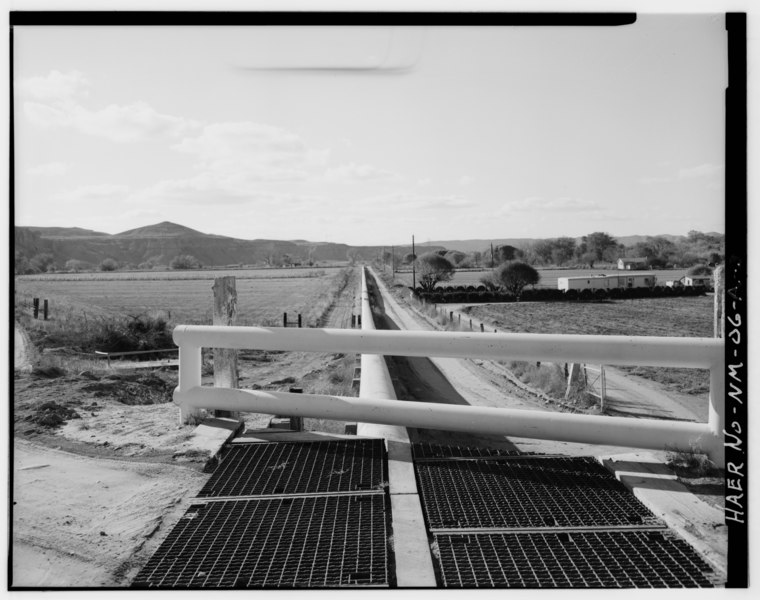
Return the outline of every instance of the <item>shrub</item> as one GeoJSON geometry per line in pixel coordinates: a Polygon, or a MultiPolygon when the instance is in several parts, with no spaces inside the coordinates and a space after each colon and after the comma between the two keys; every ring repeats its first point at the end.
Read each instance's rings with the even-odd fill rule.
{"type": "Polygon", "coordinates": [[[501,285],[519,301],[526,285],[536,285],[540,280],[540,275],[536,269],[526,263],[518,261],[514,261],[502,264],[495,272],[494,279],[501,283],[501,285]]]}
{"type": "Polygon", "coordinates": [[[173,270],[183,270],[198,269],[202,267],[200,261],[191,255],[178,255],[171,261],[169,266],[173,270]]]}
{"type": "Polygon", "coordinates": [[[118,269],[118,263],[114,259],[110,258],[105,258],[99,265],[99,270],[106,272],[114,271],[118,269]]]}
{"type": "Polygon", "coordinates": [[[711,276],[713,271],[711,267],[706,265],[700,264],[692,267],[687,271],[687,275],[692,276],[711,276]]]}

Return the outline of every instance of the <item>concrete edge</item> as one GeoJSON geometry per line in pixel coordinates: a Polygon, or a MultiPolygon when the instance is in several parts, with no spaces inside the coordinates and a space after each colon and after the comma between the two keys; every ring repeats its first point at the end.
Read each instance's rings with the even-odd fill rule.
{"type": "Polygon", "coordinates": [[[721,583],[725,582],[727,570],[728,533],[723,512],[699,499],[678,481],[676,474],[654,454],[649,452],[634,452],[630,453],[596,457],[627,489],[669,527],[694,548],[715,571],[721,583]]]}
{"type": "Polygon", "coordinates": [[[191,451],[204,452],[208,453],[208,460],[211,462],[217,459],[223,446],[228,442],[240,434],[244,427],[244,423],[236,419],[222,418],[207,418],[195,428],[189,441],[191,445],[191,451]]]}

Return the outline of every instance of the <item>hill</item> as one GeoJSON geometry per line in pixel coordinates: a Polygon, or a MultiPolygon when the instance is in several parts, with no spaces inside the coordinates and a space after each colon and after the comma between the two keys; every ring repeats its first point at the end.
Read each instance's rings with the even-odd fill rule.
{"type": "MultiPolygon", "coordinates": [[[[303,240],[246,240],[202,232],[174,223],[167,221],[112,234],[80,228],[46,227],[15,227],[15,254],[28,260],[38,254],[47,253],[53,255],[57,268],[63,268],[67,261],[74,259],[96,266],[106,258],[111,258],[126,266],[168,265],[177,255],[191,254],[206,266],[249,265],[278,265],[285,261],[304,264],[346,261],[350,253],[360,260],[370,260],[381,255],[384,250],[390,250],[390,246],[351,246],[346,244],[303,240]]],[[[491,240],[477,239],[430,241],[416,244],[417,254],[444,249],[465,251],[486,251],[490,246],[509,245],[524,248],[540,238],[501,238],[491,240]]],[[[617,241],[629,247],[650,236],[618,236],[617,241]]],[[[411,245],[394,247],[399,257],[411,252],[411,245]]],[[[661,235],[675,242],[683,241],[687,236],[661,235]]]]}
{"type": "MultiPolygon", "coordinates": [[[[164,222],[126,231],[114,235],[78,228],[15,227],[15,250],[17,255],[30,259],[39,253],[53,254],[56,265],[61,268],[72,258],[95,266],[109,257],[124,265],[134,267],[151,263],[155,265],[168,265],[174,257],[183,254],[192,255],[206,266],[281,264],[284,259],[295,263],[347,261],[349,252],[355,253],[358,260],[369,260],[380,255],[383,246],[350,246],[345,244],[322,242],[271,240],[246,240],[205,233],[170,222],[164,222]]],[[[411,248],[397,247],[399,253],[409,252],[411,248]]]]}

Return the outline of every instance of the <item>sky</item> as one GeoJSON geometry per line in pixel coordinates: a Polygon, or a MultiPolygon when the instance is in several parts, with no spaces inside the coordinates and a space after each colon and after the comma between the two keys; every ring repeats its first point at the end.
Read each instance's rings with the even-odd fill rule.
{"type": "Polygon", "coordinates": [[[413,234],[418,241],[579,236],[602,230],[615,236],[685,234],[690,230],[724,232],[724,91],[727,79],[726,34],[722,14],[639,15],[635,25],[597,28],[435,27],[306,28],[198,27],[15,27],[14,36],[15,225],[81,227],[111,234],[168,220],[208,233],[247,239],[302,239],[362,245],[409,244],[413,234]]]}

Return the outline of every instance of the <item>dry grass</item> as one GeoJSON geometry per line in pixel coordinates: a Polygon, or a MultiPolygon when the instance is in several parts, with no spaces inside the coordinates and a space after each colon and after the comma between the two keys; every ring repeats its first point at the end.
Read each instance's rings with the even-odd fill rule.
{"type": "Polygon", "coordinates": [[[692,443],[689,451],[668,450],[666,457],[666,462],[680,477],[695,478],[707,477],[716,473],[717,467],[701,449],[696,444],[692,443]]]}
{"type": "MultiPolygon", "coordinates": [[[[176,323],[197,324],[208,324],[212,322],[213,308],[212,280],[208,274],[202,279],[149,279],[131,280],[123,278],[96,279],[16,278],[16,298],[25,305],[26,313],[30,312],[32,296],[49,300],[50,321],[68,319],[71,312],[85,314],[89,317],[135,315],[163,312],[176,323]]],[[[303,314],[306,318],[306,325],[312,326],[319,317],[320,301],[329,304],[329,298],[342,281],[344,270],[330,269],[323,271],[316,271],[309,277],[262,277],[237,280],[237,323],[243,325],[282,324],[282,313],[303,314]]]]}
{"type": "MultiPolygon", "coordinates": [[[[653,298],[597,303],[555,303],[541,302],[498,304],[467,307],[463,310],[474,318],[493,323],[502,331],[521,333],[541,333],[564,334],[680,337],[713,337],[713,296],[697,297],[653,298]]],[[[648,367],[619,367],[623,370],[659,383],[674,391],[691,394],[703,394],[709,391],[709,370],[648,367]]]]}

